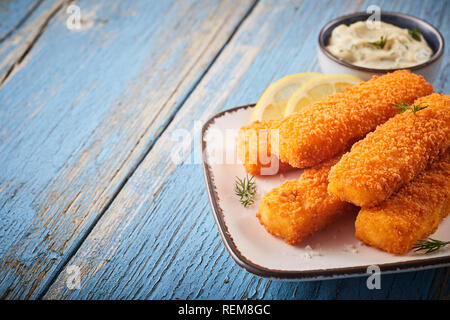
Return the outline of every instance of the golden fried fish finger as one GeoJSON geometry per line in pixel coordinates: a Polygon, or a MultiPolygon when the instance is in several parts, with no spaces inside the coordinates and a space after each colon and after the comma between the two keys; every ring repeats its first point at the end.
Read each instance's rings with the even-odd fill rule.
{"type": "Polygon", "coordinates": [[[383,201],[405,184],[412,180],[432,162],[440,156],[450,145],[450,95],[434,94],[415,100],[414,105],[426,108],[415,113],[409,110],[397,115],[378,127],[374,132],[368,134],[365,138],[354,145],[349,153],[345,154],[342,159],[330,170],[328,191],[341,199],[362,207],[374,205],[383,201]]]}
{"type": "Polygon", "coordinates": [[[390,253],[403,254],[409,251],[417,241],[424,239],[435,232],[440,222],[449,214],[450,204],[450,149],[443,157],[435,162],[415,179],[403,187],[395,194],[387,200],[374,207],[361,209],[356,221],[356,237],[370,245],[390,253]]]}
{"type": "Polygon", "coordinates": [[[315,165],[342,152],[350,145],[375,129],[380,124],[397,114],[390,103],[401,102],[412,103],[415,99],[433,93],[433,86],[426,82],[423,77],[414,74],[406,70],[401,70],[381,76],[346,89],[341,93],[334,94],[320,102],[315,103],[297,113],[293,114],[282,120],[279,126],[280,143],[278,156],[281,161],[289,164],[294,167],[303,168],[315,165]]]}
{"type": "Polygon", "coordinates": [[[273,189],[263,197],[257,216],[268,232],[283,239],[288,243],[294,245],[300,242],[310,235],[320,230],[333,223],[344,214],[354,212],[356,212],[356,208],[350,204],[339,200],[338,198],[327,193],[327,176],[331,166],[339,160],[338,156],[315,167],[305,170],[298,180],[286,181],[279,187],[273,189]]]}

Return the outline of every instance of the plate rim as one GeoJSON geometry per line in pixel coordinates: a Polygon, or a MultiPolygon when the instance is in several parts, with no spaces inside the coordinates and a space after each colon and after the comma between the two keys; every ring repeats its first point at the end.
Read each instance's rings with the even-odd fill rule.
{"type": "MultiPolygon", "coordinates": [[[[367,270],[371,265],[361,265],[363,266],[307,270],[302,271],[288,270],[270,269],[255,263],[250,260],[242,254],[234,242],[225,223],[223,211],[218,202],[219,197],[216,190],[211,171],[211,166],[207,163],[205,134],[209,127],[214,123],[216,119],[233,112],[243,109],[253,108],[256,104],[249,104],[241,106],[235,107],[217,113],[207,120],[202,127],[201,136],[201,145],[203,172],[209,200],[216,226],[223,242],[228,252],[237,265],[249,272],[261,277],[270,278],[292,280],[313,280],[318,278],[323,279],[350,277],[368,275],[367,270]]],[[[413,271],[419,269],[427,269],[443,267],[450,265],[450,255],[448,256],[413,260],[411,261],[376,264],[380,269],[380,272],[389,273],[413,271]]]]}

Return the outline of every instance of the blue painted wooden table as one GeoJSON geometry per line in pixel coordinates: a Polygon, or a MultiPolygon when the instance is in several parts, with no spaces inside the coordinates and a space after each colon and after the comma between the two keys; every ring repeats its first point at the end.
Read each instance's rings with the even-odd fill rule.
{"type": "MultiPolygon", "coordinates": [[[[228,255],[214,224],[203,182],[202,169],[196,157],[200,125],[216,112],[239,105],[253,103],[270,83],[287,74],[318,70],[316,41],[320,28],[332,18],[377,4],[384,10],[405,12],[425,19],[439,28],[450,45],[450,1],[271,1],[267,0],[159,1],[117,1],[16,0],[0,2],[0,297],[7,299],[37,298],[50,299],[306,299],[449,298],[449,268],[382,276],[382,290],[367,290],[365,278],[304,282],[285,282],[259,278],[239,268],[228,255]],[[188,133],[196,137],[181,155],[183,162],[177,165],[171,160],[181,135],[188,133]]],[[[450,92],[448,44],[441,73],[434,83],[436,90],[450,92]]]]}

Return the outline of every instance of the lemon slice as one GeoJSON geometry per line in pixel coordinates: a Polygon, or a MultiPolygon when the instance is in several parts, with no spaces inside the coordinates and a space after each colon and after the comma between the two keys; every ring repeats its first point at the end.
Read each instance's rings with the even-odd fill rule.
{"type": "Polygon", "coordinates": [[[284,115],[287,102],[294,92],[303,84],[309,80],[313,79],[321,75],[318,73],[300,73],[298,74],[290,75],[282,78],[269,86],[264,92],[257,103],[252,114],[252,121],[273,120],[281,119],[284,115]]]}
{"type": "Polygon", "coordinates": [[[286,116],[299,111],[305,107],[313,103],[321,100],[334,93],[342,92],[345,88],[350,87],[363,81],[355,76],[347,75],[323,75],[311,79],[301,85],[292,95],[286,105],[284,116],[286,116]]]}

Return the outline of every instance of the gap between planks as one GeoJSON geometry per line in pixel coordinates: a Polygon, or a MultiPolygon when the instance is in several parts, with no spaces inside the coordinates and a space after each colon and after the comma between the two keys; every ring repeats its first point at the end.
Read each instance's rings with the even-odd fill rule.
{"type": "Polygon", "coordinates": [[[8,32],[7,32],[1,37],[0,38],[0,44],[9,38],[25,24],[30,17],[42,3],[44,1],[42,0],[36,0],[32,5],[27,11],[23,17],[18,21],[18,23],[11,27],[8,32]]]}
{"type": "MultiPolygon", "coordinates": [[[[64,9],[76,0],[66,0],[61,2],[55,7],[51,11],[38,28],[37,32],[32,36],[31,40],[25,42],[25,46],[21,53],[19,53],[19,57],[14,61],[0,77],[0,90],[13,76],[16,70],[17,70],[43,34],[51,20],[63,9],[64,9]]],[[[23,24],[36,9],[40,6],[41,2],[39,2],[39,5],[34,6],[33,9],[28,11],[26,16],[23,20],[19,25],[23,24]]],[[[4,40],[5,39],[1,39],[0,43],[4,40]]],[[[15,29],[11,30],[14,31],[15,29]]]]}

